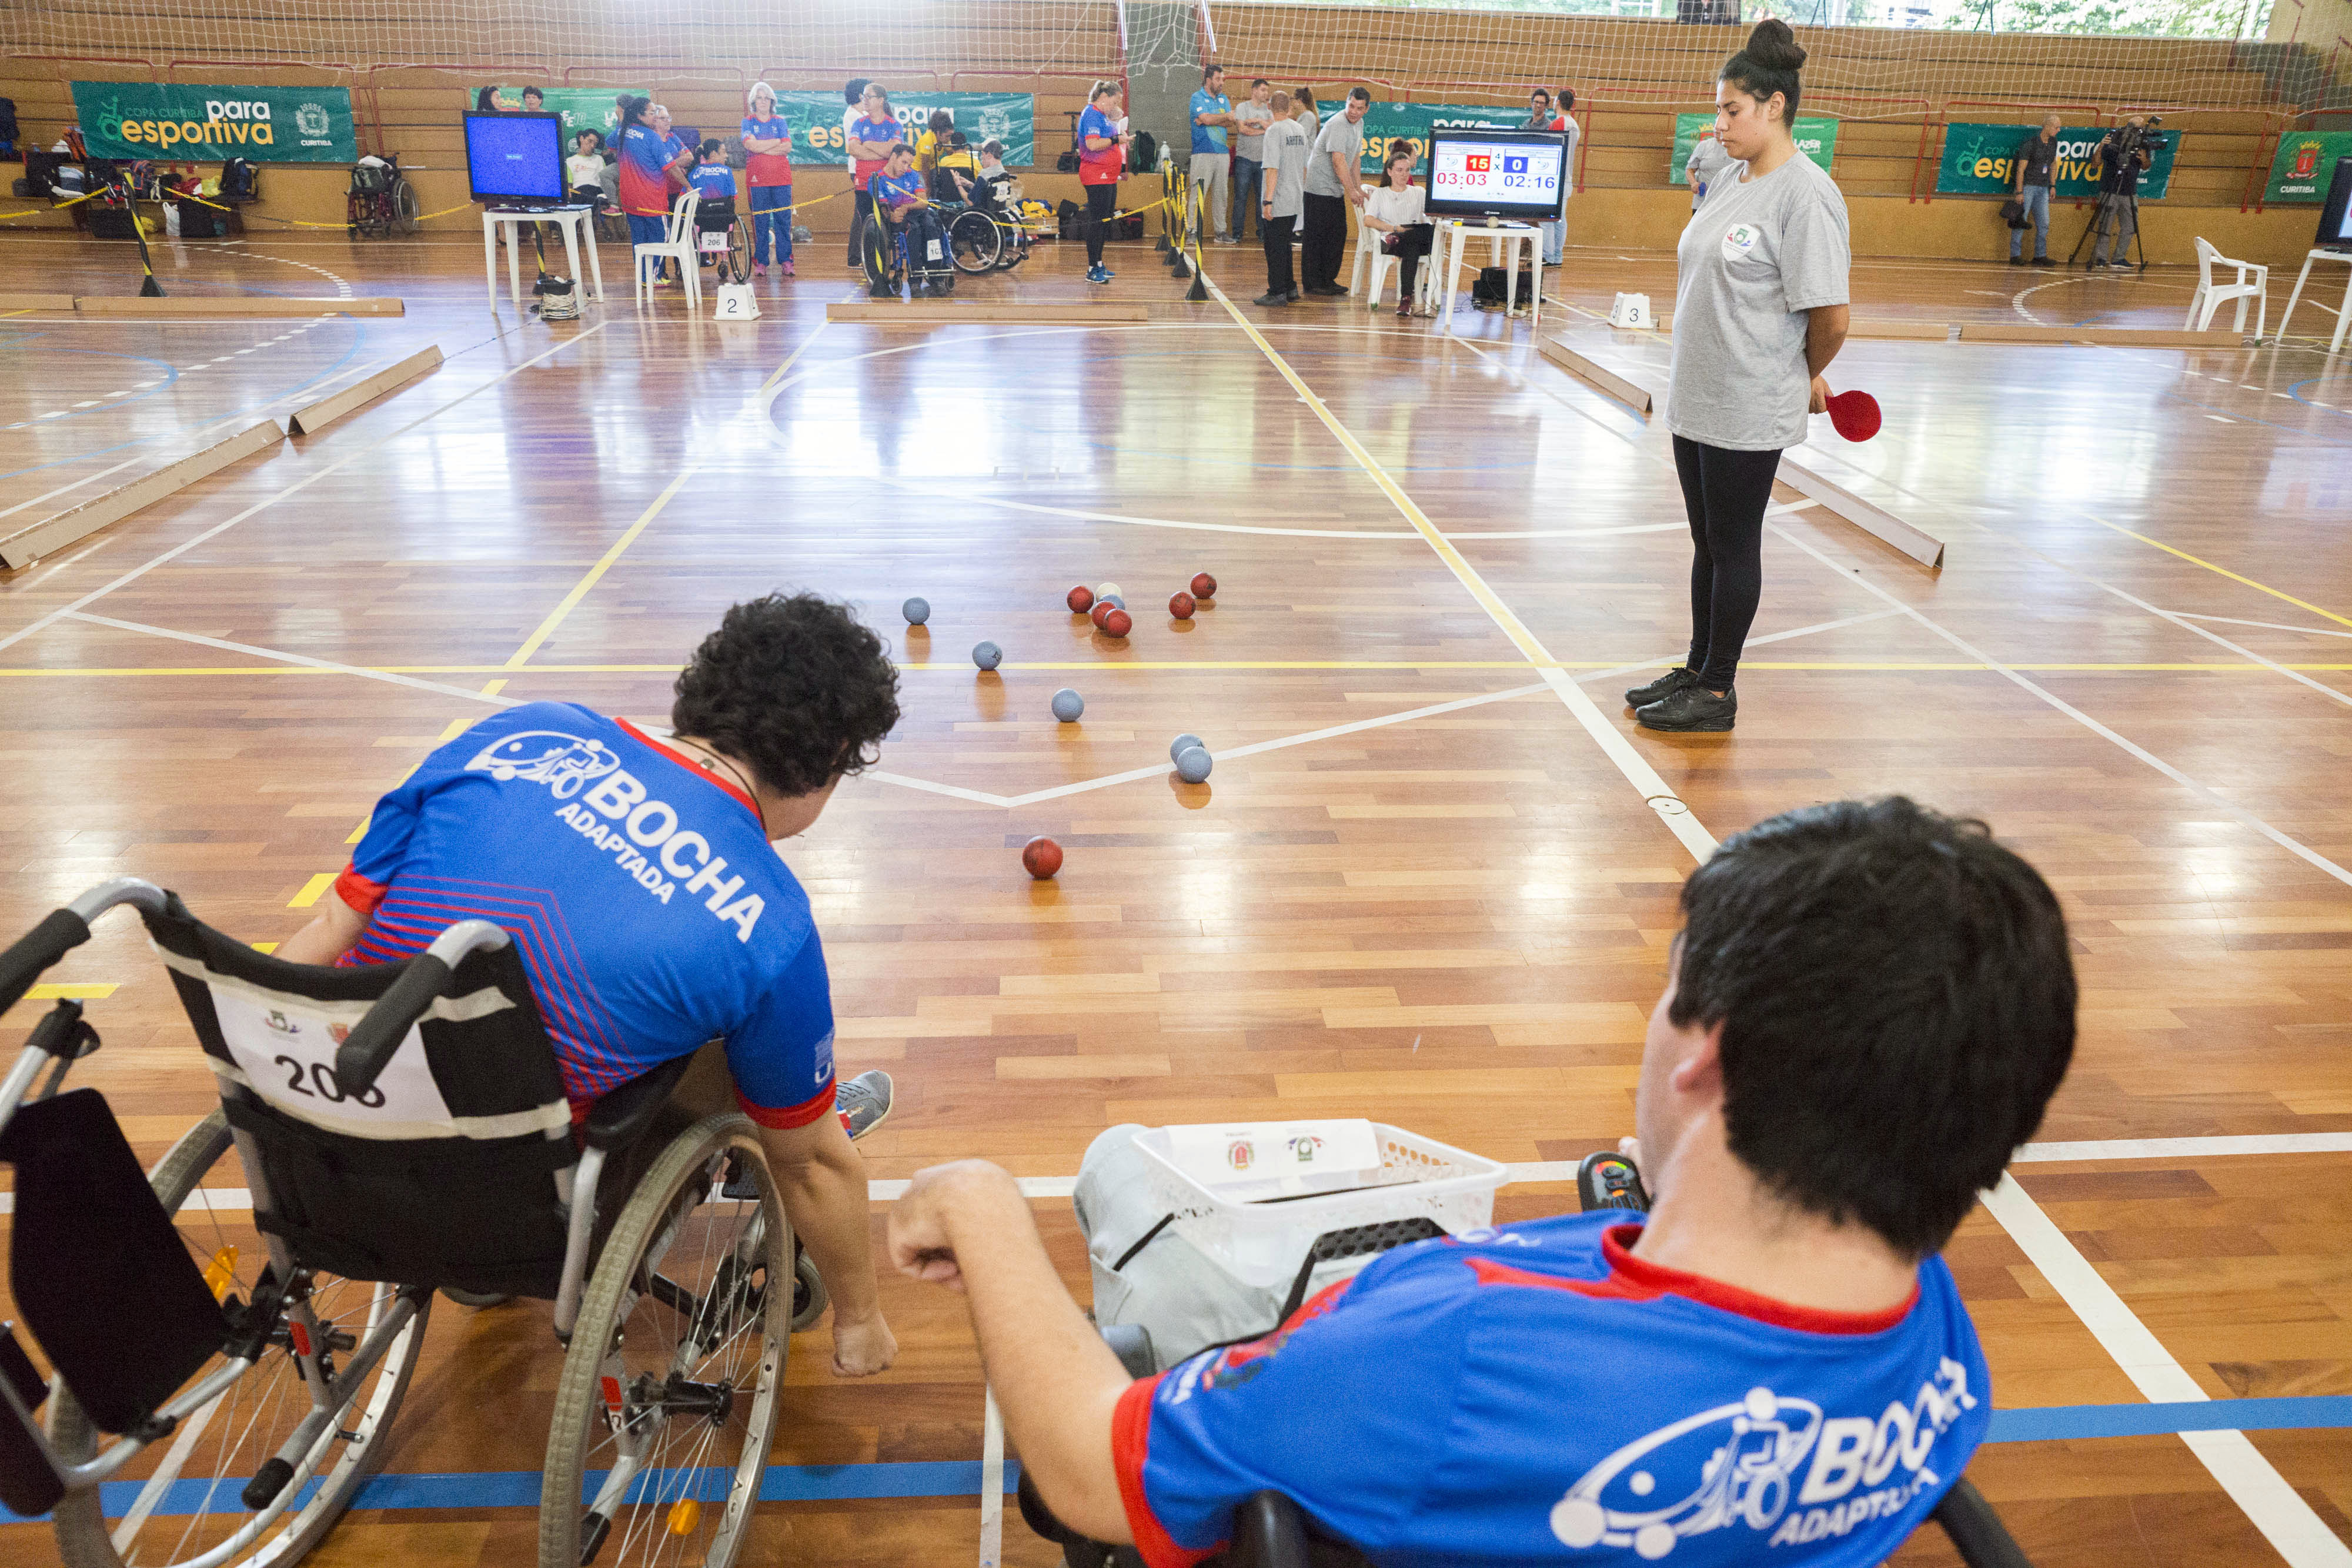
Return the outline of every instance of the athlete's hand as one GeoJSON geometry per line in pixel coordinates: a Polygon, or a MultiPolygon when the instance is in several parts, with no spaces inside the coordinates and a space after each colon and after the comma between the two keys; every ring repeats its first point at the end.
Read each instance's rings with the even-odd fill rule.
{"type": "Polygon", "coordinates": [[[1811,382],[1810,413],[1816,414],[1827,413],[1830,391],[1824,376],[1816,376],[1811,382]]]}
{"type": "Polygon", "coordinates": [[[906,1193],[891,1207],[887,1219],[886,1242],[891,1264],[908,1277],[961,1291],[965,1285],[953,1239],[950,1208],[965,1190],[1001,1186],[1017,1192],[1009,1176],[997,1166],[982,1160],[963,1160],[924,1168],[914,1176],[906,1193]]]}
{"type": "Polygon", "coordinates": [[[865,1377],[882,1372],[893,1363],[898,1351],[897,1342],[886,1321],[878,1312],[864,1322],[845,1324],[836,1319],[834,1333],[834,1371],[838,1376],[865,1377]]]}

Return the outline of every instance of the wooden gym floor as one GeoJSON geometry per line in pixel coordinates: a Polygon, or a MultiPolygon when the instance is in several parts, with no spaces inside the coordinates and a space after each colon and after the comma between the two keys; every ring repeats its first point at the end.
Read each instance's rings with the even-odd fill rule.
{"type": "MultiPolygon", "coordinates": [[[[0,320],[0,531],[16,527],[431,342],[447,364],[343,423],[240,465],[0,582],[0,725],[11,795],[0,929],[12,934],[107,874],[147,875],[236,935],[270,942],[303,923],[374,796],[495,699],[564,698],[658,720],[675,665],[730,601],[785,584],[855,599],[903,660],[906,720],[883,758],[786,856],[813,894],[835,976],[842,1071],[888,1067],[900,1104],[864,1150],[877,1182],[955,1155],[995,1157],[1052,1196],[1106,1124],[1368,1113],[1527,1166],[1497,1203],[1504,1218],[1572,1206],[1559,1166],[1629,1131],[1634,1064],[1685,873],[1706,843],[1793,804],[1895,789],[1989,820],[2065,897],[2084,988],[2079,1057],[2028,1160],[1950,1251],[1991,1359],[2003,1426],[1970,1469],[2041,1564],[2352,1563],[2352,370],[2303,346],[2221,352],[1858,341],[1832,371],[1886,406],[1875,443],[1809,447],[1804,461],[1950,544],[1932,573],[1787,492],[1766,540],[1767,587],[1734,735],[1667,738],[1635,730],[1614,694],[1682,646],[1687,546],[1664,434],[1535,355],[1526,322],[1465,314],[1461,344],[1383,311],[1187,305],[1145,246],[1115,247],[1116,284],[1090,294],[1060,247],[960,298],[1150,301],[1150,322],[1115,329],[982,324],[921,332],[823,321],[852,290],[835,235],[803,248],[801,277],[762,284],[761,322],[692,321],[671,294],[641,313],[608,246],[609,303],[566,325],[488,314],[472,240],[366,244],[278,235],[157,252],[173,294],[399,294],[404,318],[177,324],[23,314],[0,320]],[[1123,644],[1062,612],[1066,588],[1113,579],[1140,613],[1123,644]],[[1219,756],[1208,785],[1176,783],[1163,748],[1191,729],[1219,756]],[[1044,831],[1069,851],[1057,882],[1030,883],[1016,847],[1044,831]],[[1198,570],[1222,589],[1189,626],[1156,608],[1198,570]],[[1045,700],[1066,684],[1087,697],[1083,724],[1055,725],[1045,700]],[[999,642],[1004,668],[977,675],[966,650],[999,642]],[[918,593],[935,608],[912,633],[896,606],[918,593]]],[[[886,1281],[903,1359],[870,1384],[833,1379],[822,1329],[797,1345],[776,1465],[807,1500],[766,1504],[747,1562],[922,1565],[1055,1559],[982,1505],[983,1393],[957,1299],[886,1281]]],[[[539,1457],[560,1357],[537,1304],[476,1312],[443,1303],[388,1468],[431,1480],[350,1516],[319,1562],[527,1562],[539,1457]]],[[[85,1067],[151,1159],[207,1108],[210,1082],[145,944],[117,916],[52,976],[89,1002],[107,1047],[85,1067]]],[[[1864,315],[2172,327],[2194,279],[1866,262],[1854,274],[1864,315]]],[[[1595,322],[1619,288],[1671,298],[1672,257],[1573,252],[1543,329],[1663,391],[1665,343],[1595,322]]],[[[86,294],[136,287],[124,248],[58,235],[5,235],[6,273],[86,294]]],[[[1264,287],[1255,247],[1210,250],[1213,278],[1237,301],[1264,287]]],[[[1084,1261],[1061,1197],[1039,1196],[1040,1220],[1081,1294],[1084,1261]]],[[[9,1563],[54,1562],[46,1525],[0,1525],[9,1563]]]]}

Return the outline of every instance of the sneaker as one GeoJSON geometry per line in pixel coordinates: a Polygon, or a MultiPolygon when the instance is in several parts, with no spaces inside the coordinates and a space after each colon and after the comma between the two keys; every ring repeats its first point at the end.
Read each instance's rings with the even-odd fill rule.
{"type": "Polygon", "coordinates": [[[1636,709],[1636,722],[1643,727],[1665,732],[1722,732],[1733,729],[1738,707],[1736,690],[1728,690],[1720,697],[1694,683],[1659,701],[1636,709]]]}
{"type": "Polygon", "coordinates": [[[1295,285],[1286,290],[1286,298],[1294,303],[1302,298],[1302,290],[1295,285]]]}
{"type": "Polygon", "coordinates": [[[887,1118],[894,1102],[894,1082],[887,1071],[871,1069],[838,1085],[836,1092],[836,1112],[845,1131],[853,1142],[863,1137],[887,1118]]]}
{"type": "Polygon", "coordinates": [[[752,267],[752,277],[766,277],[768,269],[766,264],[755,262],[752,267]]]}
{"type": "Polygon", "coordinates": [[[779,274],[783,277],[794,277],[794,264],[790,260],[785,260],[779,265],[779,274]]]}
{"type": "Polygon", "coordinates": [[[2046,256],[2036,256],[2032,262],[2032,266],[2038,267],[2054,267],[2056,264],[2053,259],[2046,256]]]}
{"type": "Polygon", "coordinates": [[[1097,264],[1089,267],[1086,275],[1086,280],[1093,284],[1103,285],[1111,282],[1111,276],[1108,271],[1097,264]]]}
{"type": "Polygon", "coordinates": [[[1395,314],[1400,319],[1409,318],[1412,312],[1410,299],[1401,299],[1396,308],[1395,314]]]}
{"type": "Polygon", "coordinates": [[[1224,246],[1236,245],[1240,243],[1238,239],[1227,235],[1217,235],[1212,242],[1216,245],[1224,246]]]}
{"type": "Polygon", "coordinates": [[[1696,681],[1695,674],[1686,666],[1675,666],[1653,682],[1628,690],[1623,694],[1626,706],[1637,709],[1660,701],[1696,681]]]}
{"type": "Polygon", "coordinates": [[[2008,265],[2011,267],[2020,267],[2027,264],[2021,256],[2012,256],[2008,260],[2008,265]]]}
{"type": "Polygon", "coordinates": [[[1260,307],[1267,308],[1286,307],[1290,301],[1290,296],[1286,293],[1276,293],[1269,291],[1256,298],[1253,303],[1260,307]]]}
{"type": "Polygon", "coordinates": [[[1333,284],[1311,287],[1304,291],[1307,294],[1323,298],[1346,298],[1349,291],[1333,284]]]}

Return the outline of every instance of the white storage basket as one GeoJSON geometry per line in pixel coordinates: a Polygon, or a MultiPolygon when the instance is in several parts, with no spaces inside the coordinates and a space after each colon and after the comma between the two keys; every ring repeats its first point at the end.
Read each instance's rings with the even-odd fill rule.
{"type": "Polygon", "coordinates": [[[1243,1282],[1262,1288],[1288,1284],[1317,1238],[1330,1231],[1424,1215],[1453,1235],[1491,1225],[1494,1191],[1508,1178],[1506,1166],[1388,1124],[1374,1123],[1382,1165],[1370,1186],[1275,1202],[1236,1203],[1219,1197],[1175,1165],[1168,1128],[1145,1129],[1134,1142],[1149,1161],[1151,1199],[1160,1212],[1175,1214],[1174,1230],[1243,1282]]]}

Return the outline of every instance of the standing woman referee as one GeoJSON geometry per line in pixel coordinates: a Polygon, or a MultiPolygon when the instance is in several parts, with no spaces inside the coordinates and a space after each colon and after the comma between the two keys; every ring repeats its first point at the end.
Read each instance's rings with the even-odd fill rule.
{"type": "Polygon", "coordinates": [[[1760,598],[1762,525],[1780,451],[1805,439],[1808,413],[1824,412],[1829,390],[1822,375],[1843,344],[1848,329],[1849,227],[1845,204],[1830,176],[1795,147],[1791,133],[1805,54],[1785,22],[1768,18],[1719,72],[1717,135],[1733,163],[1714,178],[1678,244],[1678,279],[1666,416],[1694,545],[1691,587],[1693,632],[1686,664],[1625,695],[1640,726],[1661,731],[1729,731],[1738,713],[1735,672],[1760,598]]]}

